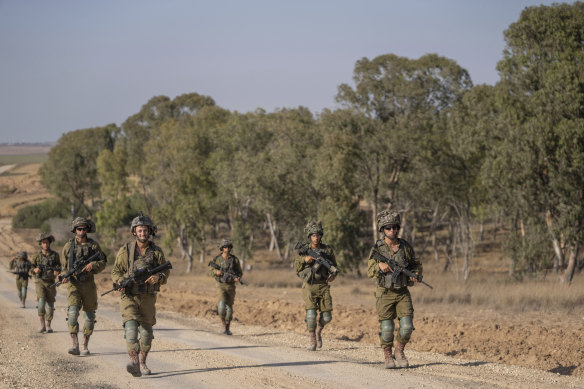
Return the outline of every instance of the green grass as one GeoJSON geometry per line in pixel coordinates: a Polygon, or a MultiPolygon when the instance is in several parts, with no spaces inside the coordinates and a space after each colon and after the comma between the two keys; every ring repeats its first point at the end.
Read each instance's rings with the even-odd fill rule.
{"type": "Polygon", "coordinates": [[[35,154],[33,155],[0,155],[0,166],[5,165],[18,165],[34,163],[44,163],[48,158],[48,154],[35,154]]]}

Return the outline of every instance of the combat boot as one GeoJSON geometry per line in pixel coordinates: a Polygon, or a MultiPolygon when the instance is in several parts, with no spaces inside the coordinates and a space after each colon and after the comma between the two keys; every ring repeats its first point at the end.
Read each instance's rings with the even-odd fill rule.
{"type": "Polygon", "coordinates": [[[395,359],[397,367],[404,368],[408,368],[409,364],[404,352],[405,344],[406,343],[396,342],[395,349],[395,359]]]}
{"type": "Polygon", "coordinates": [[[383,349],[385,361],[385,368],[387,369],[391,369],[396,367],[393,357],[392,352],[392,346],[390,345],[383,349]]]}
{"type": "Polygon", "coordinates": [[[141,377],[140,365],[137,351],[133,350],[132,350],[128,352],[128,353],[130,360],[126,367],[128,372],[133,376],[136,377],[141,377]]]}
{"type": "Polygon", "coordinates": [[[151,373],[151,371],[146,364],[146,361],[148,353],[143,351],[142,350],[139,354],[140,369],[143,374],[146,375],[150,375],[151,373]]]}
{"type": "Polygon", "coordinates": [[[225,332],[223,332],[227,335],[232,335],[232,332],[230,330],[230,321],[227,321],[226,319],[225,324],[225,332]]]}
{"type": "Polygon", "coordinates": [[[45,320],[44,316],[39,316],[40,322],[41,324],[41,328],[39,329],[39,333],[44,333],[46,330],[45,320]]]}
{"type": "Polygon", "coordinates": [[[90,351],[88,349],[88,344],[90,337],[89,335],[85,335],[84,333],[83,340],[83,344],[82,342],[80,354],[83,355],[89,355],[90,353],[90,351]]]}
{"type": "Polygon", "coordinates": [[[224,318],[221,318],[222,325],[223,327],[223,332],[221,333],[226,334],[227,330],[227,326],[226,321],[224,318]]]}
{"type": "Polygon", "coordinates": [[[46,327],[47,333],[53,333],[53,329],[51,327],[51,320],[47,320],[46,323],[47,329],[46,327]]]}
{"type": "Polygon", "coordinates": [[[72,345],[72,349],[71,347],[68,351],[69,354],[74,355],[80,355],[79,346],[78,337],[77,333],[71,333],[72,345]]]}
{"type": "Polygon", "coordinates": [[[25,308],[25,299],[23,298],[21,298],[21,308],[25,308]]]}
{"type": "Polygon", "coordinates": [[[316,329],[316,347],[318,348],[322,348],[322,331],[324,327],[319,325],[318,325],[316,329]]]}
{"type": "Polygon", "coordinates": [[[316,335],[314,331],[310,331],[309,334],[310,346],[306,349],[310,351],[315,351],[317,346],[316,337],[316,335]]]}

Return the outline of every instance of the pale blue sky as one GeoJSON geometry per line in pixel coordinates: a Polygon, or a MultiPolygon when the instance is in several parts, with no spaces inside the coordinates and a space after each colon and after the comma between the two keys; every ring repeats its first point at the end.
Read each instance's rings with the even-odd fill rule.
{"type": "Polygon", "coordinates": [[[184,93],[195,92],[210,96],[223,108],[245,112],[261,107],[269,112],[278,108],[304,106],[317,114],[324,108],[336,108],[334,98],[341,83],[351,83],[354,63],[362,57],[372,58],[387,53],[413,58],[429,53],[435,53],[452,59],[468,70],[475,84],[497,82],[496,63],[501,59],[504,46],[503,31],[519,18],[521,10],[529,5],[550,4],[554,1],[504,0],[336,0],[287,1],[269,0],[218,0],[214,1],[160,0],[0,0],[0,142],[33,142],[56,141],[64,132],[114,123],[120,124],[153,96],[165,95],[171,98],[184,93]]]}

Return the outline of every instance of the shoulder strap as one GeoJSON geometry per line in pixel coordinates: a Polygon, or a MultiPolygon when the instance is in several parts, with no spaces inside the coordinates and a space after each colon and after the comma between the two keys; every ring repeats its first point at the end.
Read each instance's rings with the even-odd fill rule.
{"type": "Polygon", "coordinates": [[[74,264],[75,252],[74,254],[75,246],[75,238],[72,238],[70,241],[70,249],[68,259],[68,269],[70,270],[73,268],[74,264]]]}
{"type": "Polygon", "coordinates": [[[134,244],[127,243],[126,245],[126,249],[128,256],[128,264],[126,274],[129,278],[129,276],[132,271],[134,263],[135,255],[135,246],[136,246],[135,242],[131,242],[134,244]]]}

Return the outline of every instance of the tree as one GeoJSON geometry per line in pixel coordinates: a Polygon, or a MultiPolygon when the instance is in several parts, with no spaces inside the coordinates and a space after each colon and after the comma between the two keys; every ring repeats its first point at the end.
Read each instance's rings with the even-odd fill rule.
{"type": "Polygon", "coordinates": [[[72,205],[72,218],[77,215],[78,207],[83,207],[90,216],[94,211],[93,206],[94,201],[100,197],[100,183],[97,177],[97,157],[104,150],[112,150],[119,130],[115,123],[106,126],[73,131],[62,135],[55,146],[49,152],[48,158],[39,171],[41,182],[52,194],[72,205]]]}

